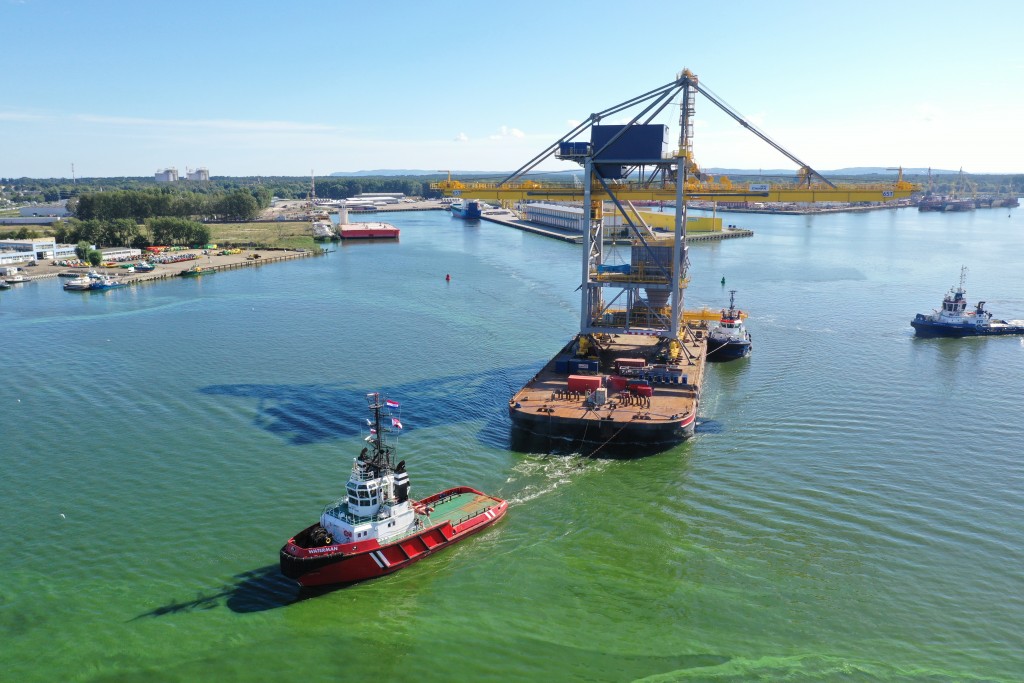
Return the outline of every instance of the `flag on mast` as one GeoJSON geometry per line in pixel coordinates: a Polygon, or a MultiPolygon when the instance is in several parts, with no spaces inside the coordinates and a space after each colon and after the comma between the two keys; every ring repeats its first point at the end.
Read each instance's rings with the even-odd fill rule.
{"type": "Polygon", "coordinates": [[[390,408],[398,408],[401,404],[397,401],[392,400],[388,398],[385,402],[386,406],[390,408]]]}
{"type": "Polygon", "coordinates": [[[400,430],[404,428],[403,427],[402,424],[398,418],[392,417],[392,425],[395,427],[400,430]]]}

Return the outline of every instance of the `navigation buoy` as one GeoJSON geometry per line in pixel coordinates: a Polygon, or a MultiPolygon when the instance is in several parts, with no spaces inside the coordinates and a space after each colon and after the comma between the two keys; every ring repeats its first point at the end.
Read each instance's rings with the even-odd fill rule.
{"type": "Polygon", "coordinates": [[[723,274],[721,281],[721,285],[723,285],[723,287],[726,283],[726,280],[724,275],[723,274]]]}
{"type": "Polygon", "coordinates": [[[450,282],[451,279],[450,274],[446,274],[446,282],[450,282]]]}

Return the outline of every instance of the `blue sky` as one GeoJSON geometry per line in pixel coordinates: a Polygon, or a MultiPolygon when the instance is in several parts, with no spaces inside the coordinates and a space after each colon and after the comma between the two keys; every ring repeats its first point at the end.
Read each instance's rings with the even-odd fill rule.
{"type": "MultiPolygon", "coordinates": [[[[1024,172],[1024,49],[1020,42],[1024,13],[1018,0],[979,3],[813,2],[579,2],[518,0],[514,2],[289,2],[0,0],[4,84],[0,88],[0,176],[60,177],[81,176],[147,176],[164,167],[208,167],[212,175],[300,175],[387,168],[501,170],[517,168],[590,114],[672,81],[686,67],[704,85],[800,159],[820,170],[864,165],[960,169],[973,173],[1024,172]]],[[[695,159],[704,167],[792,168],[793,164],[698,97],[695,126],[695,159]]],[[[676,107],[662,115],[675,140],[676,107]]],[[[576,168],[551,161],[549,169],[576,168]]]]}

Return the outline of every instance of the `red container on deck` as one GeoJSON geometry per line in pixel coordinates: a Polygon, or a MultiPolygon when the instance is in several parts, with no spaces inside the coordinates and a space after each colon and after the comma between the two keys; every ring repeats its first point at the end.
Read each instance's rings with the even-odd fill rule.
{"type": "Polygon", "coordinates": [[[646,397],[651,397],[653,394],[653,387],[646,385],[633,385],[628,388],[634,395],[646,397]]]}
{"type": "Polygon", "coordinates": [[[646,360],[642,358],[626,358],[624,357],[615,359],[614,363],[617,368],[630,367],[644,368],[647,364],[646,360]]]}
{"type": "Polygon", "coordinates": [[[613,391],[621,391],[626,388],[628,379],[626,377],[612,375],[607,377],[606,386],[613,391]]]}
{"type": "Polygon", "coordinates": [[[585,392],[595,390],[601,387],[602,378],[600,376],[578,375],[568,375],[568,389],[571,391],[585,392]]]}

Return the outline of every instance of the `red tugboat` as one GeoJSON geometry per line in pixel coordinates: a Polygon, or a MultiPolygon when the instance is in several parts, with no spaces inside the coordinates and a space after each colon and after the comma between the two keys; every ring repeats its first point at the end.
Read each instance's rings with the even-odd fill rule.
{"type": "Polygon", "coordinates": [[[385,434],[393,427],[401,430],[401,421],[391,411],[399,407],[398,401],[382,400],[378,392],[366,396],[373,416],[369,448],[364,448],[354,462],[345,497],[326,506],[319,522],[294,535],[280,551],[280,572],[305,587],[351,583],[390,574],[488,527],[504,516],[509,505],[506,501],[463,486],[450,488],[418,501],[409,498],[410,485],[404,459],[393,466],[394,448],[386,442],[385,434]]]}

